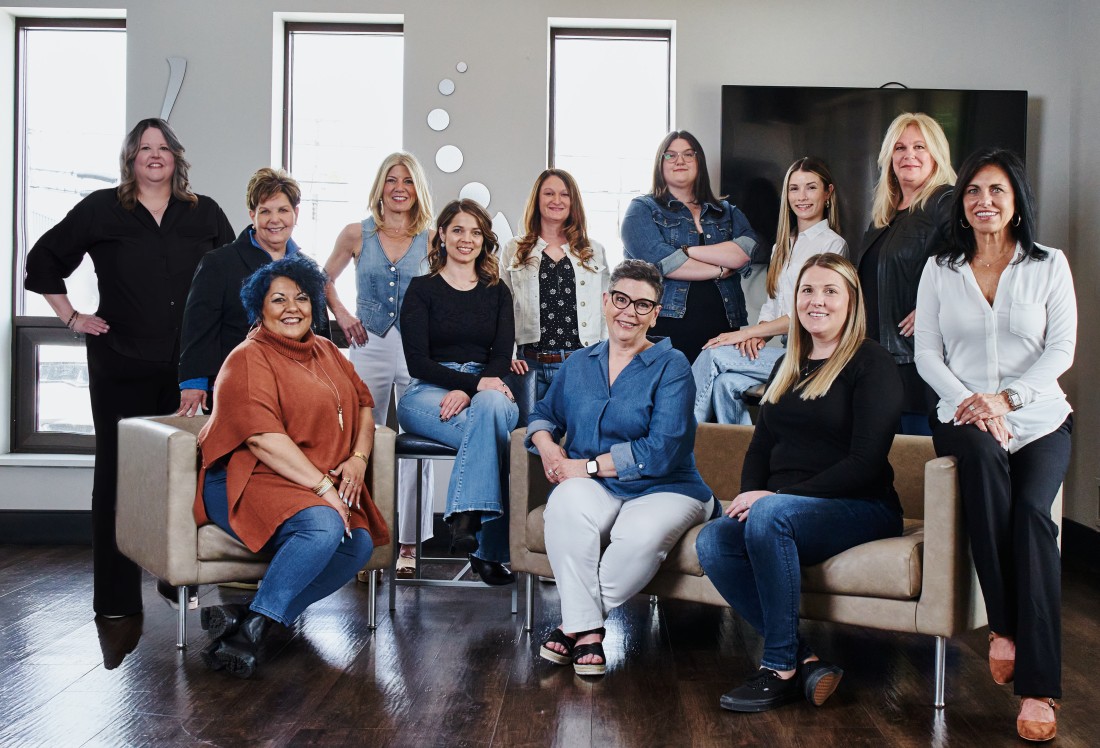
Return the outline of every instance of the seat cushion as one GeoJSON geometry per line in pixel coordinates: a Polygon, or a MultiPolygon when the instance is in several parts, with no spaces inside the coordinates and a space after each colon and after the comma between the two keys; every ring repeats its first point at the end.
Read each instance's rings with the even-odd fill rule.
{"type": "Polygon", "coordinates": [[[207,524],[198,528],[197,537],[197,558],[201,561],[240,561],[244,562],[267,561],[271,560],[271,554],[262,553],[256,554],[250,551],[247,547],[214,524],[207,524]]]}
{"type": "MultiPolygon", "coordinates": [[[[803,568],[802,579],[803,591],[902,600],[916,599],[921,593],[924,528],[921,520],[906,520],[902,536],[875,541],[851,548],[815,566],[803,568]]],[[[703,524],[690,529],[670,551],[661,571],[698,576],[704,575],[695,550],[695,542],[703,524]]],[[[532,552],[545,553],[543,507],[539,506],[529,514],[527,524],[528,547],[532,552]]]]}

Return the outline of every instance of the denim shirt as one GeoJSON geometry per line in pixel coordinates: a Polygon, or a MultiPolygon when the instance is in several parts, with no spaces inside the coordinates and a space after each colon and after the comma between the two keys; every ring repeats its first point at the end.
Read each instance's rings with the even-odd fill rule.
{"type": "Polygon", "coordinates": [[[610,453],[617,472],[617,478],[596,478],[610,494],[625,500],[660,492],[674,492],[707,502],[713,494],[696,469],[693,453],[697,424],[693,414],[695,387],[687,357],[673,348],[668,338],[660,338],[654,345],[639,354],[620,372],[613,385],[609,385],[609,343],[603,340],[570,356],[556,375],[545,397],[537,403],[531,414],[525,444],[533,452],[531,436],[539,431],[549,431],[556,442],[566,434],[565,451],[571,459],[592,459],[601,454],[610,453]]]}
{"type": "Polygon", "coordinates": [[[390,263],[379,241],[373,216],[362,220],[362,247],[357,259],[356,271],[357,289],[357,316],[369,333],[382,336],[394,325],[400,331],[399,311],[411,278],[427,273],[427,230],[415,236],[409,248],[396,263],[390,263]]]}
{"type": "MultiPolygon", "coordinates": [[[[623,219],[621,233],[626,257],[645,260],[657,266],[665,277],[660,317],[682,318],[685,314],[690,281],[670,279],[667,275],[683,265],[688,258],[680,249],[685,245],[698,247],[700,237],[689,209],[677,199],[659,200],[650,195],[642,195],[632,200],[623,219]]],[[[751,258],[758,239],[743,212],[721,199],[717,204],[704,203],[699,220],[703,230],[703,244],[715,244],[732,240],[751,258]]],[[[716,282],[721,292],[727,318],[732,327],[747,325],[747,312],[740,276],[749,277],[751,265],[749,261],[736,273],[716,282]]]]}

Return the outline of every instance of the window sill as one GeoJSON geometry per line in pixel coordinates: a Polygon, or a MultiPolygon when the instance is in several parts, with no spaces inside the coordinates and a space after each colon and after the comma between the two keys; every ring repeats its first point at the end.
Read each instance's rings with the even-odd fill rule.
{"type": "Polygon", "coordinates": [[[9,453],[0,455],[0,467],[28,467],[51,468],[94,468],[95,455],[68,454],[29,453],[9,453]]]}

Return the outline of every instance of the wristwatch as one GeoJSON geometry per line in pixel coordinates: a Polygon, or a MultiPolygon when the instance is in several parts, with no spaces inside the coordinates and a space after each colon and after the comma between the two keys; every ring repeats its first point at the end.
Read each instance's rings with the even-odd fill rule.
{"type": "Polygon", "coordinates": [[[1023,407],[1022,399],[1016,390],[1009,388],[1005,388],[1000,394],[1004,395],[1008,401],[1010,407],[1013,412],[1023,407]]]}
{"type": "Polygon", "coordinates": [[[594,457],[586,462],[586,471],[588,476],[593,478],[597,476],[599,470],[599,466],[597,461],[594,457]]]}

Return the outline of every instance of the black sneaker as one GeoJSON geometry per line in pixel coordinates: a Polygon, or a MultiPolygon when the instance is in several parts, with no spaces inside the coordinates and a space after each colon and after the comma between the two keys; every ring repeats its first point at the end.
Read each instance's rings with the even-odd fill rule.
{"type": "Polygon", "coordinates": [[[740,712],[762,712],[798,700],[801,695],[801,688],[797,675],[785,680],[781,678],[775,671],[767,668],[761,668],[740,686],[724,694],[720,700],[720,706],[725,709],[740,712]]]}
{"type": "Polygon", "coordinates": [[[838,666],[819,660],[802,663],[797,677],[801,680],[806,700],[815,706],[820,707],[836,689],[843,675],[843,670],[838,666]]]}

